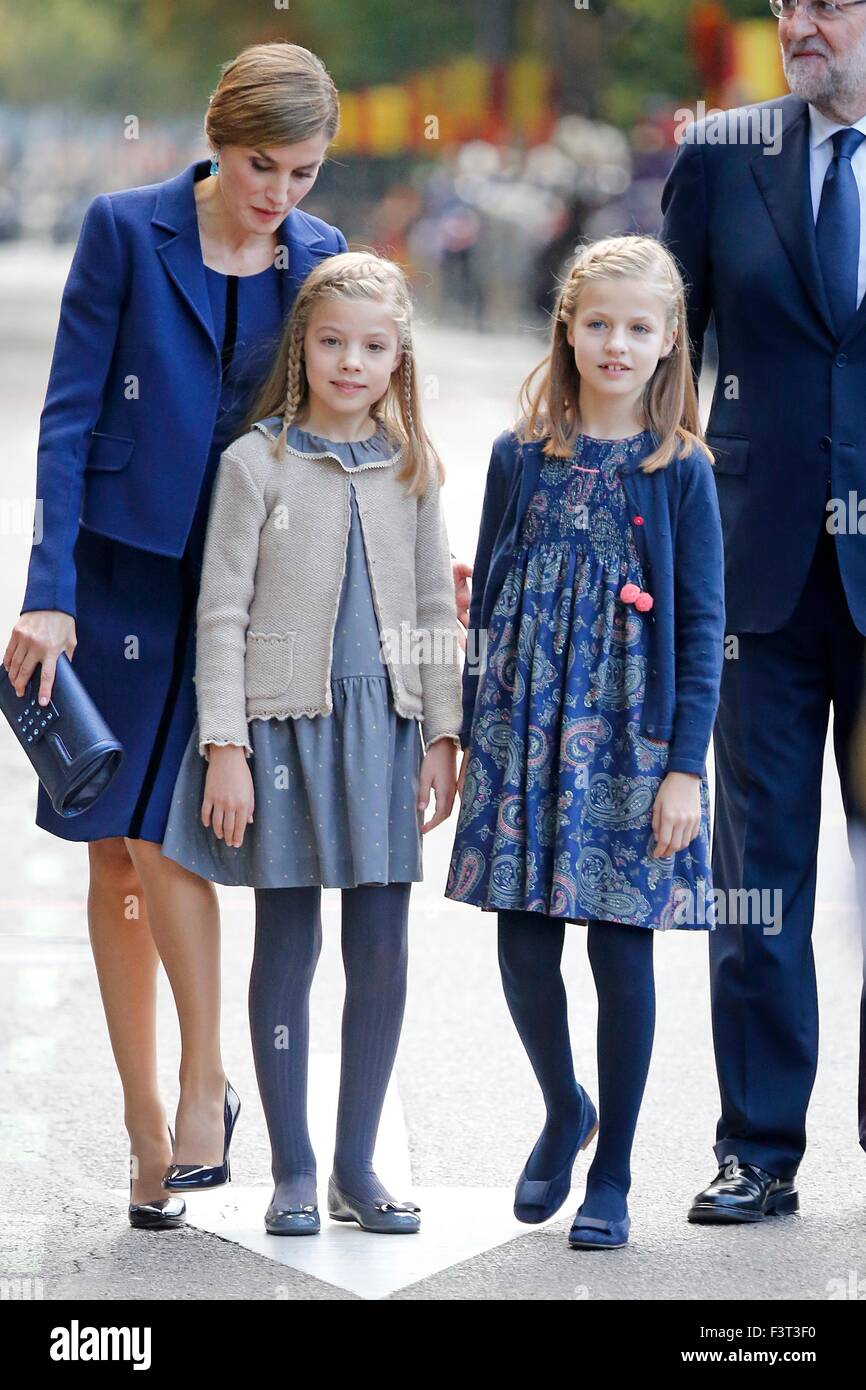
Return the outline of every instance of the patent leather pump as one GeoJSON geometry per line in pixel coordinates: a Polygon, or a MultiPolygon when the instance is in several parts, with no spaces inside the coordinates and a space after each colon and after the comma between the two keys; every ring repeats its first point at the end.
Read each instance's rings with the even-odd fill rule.
{"type": "MultiPolygon", "coordinates": [[[[179,1228],[186,1224],[186,1204],[181,1197],[169,1197],[142,1203],[131,1202],[132,1190],[132,1177],[130,1177],[130,1201],[128,1209],[129,1222],[133,1228],[159,1231],[179,1228]]],[[[169,1127],[169,1133],[173,1148],[174,1142],[173,1135],[169,1127]]]]}
{"type": "Polygon", "coordinates": [[[162,1180],[162,1187],[173,1192],[182,1192],[198,1190],[211,1190],[230,1181],[231,1174],[229,1156],[231,1141],[241,1106],[240,1100],[230,1083],[226,1079],[224,1109],[224,1146],[223,1161],[220,1165],[209,1166],[197,1164],[171,1164],[162,1180]]]}

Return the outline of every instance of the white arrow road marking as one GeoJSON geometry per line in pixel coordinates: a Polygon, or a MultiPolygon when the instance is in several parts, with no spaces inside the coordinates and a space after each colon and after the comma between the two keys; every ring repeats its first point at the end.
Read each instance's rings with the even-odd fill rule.
{"type": "Polygon", "coordinates": [[[375,1155],[375,1170],[397,1200],[413,1200],[421,1209],[421,1230],[416,1234],[392,1236],[364,1232],[354,1223],[333,1222],[327,1215],[327,1183],[330,1170],[339,1079],[339,1055],[311,1054],[308,1092],[310,1133],[318,1161],[319,1208],[322,1228],[318,1236],[272,1237],[264,1230],[264,1215],[272,1194],[272,1186],[242,1186],[234,1181],[212,1193],[191,1193],[186,1195],[188,1223],[330,1284],[369,1299],[380,1298],[537,1229],[517,1222],[512,1214],[513,1188],[455,1187],[418,1188],[411,1181],[408,1141],[395,1076],[388,1089],[375,1155]]]}
{"type": "Polygon", "coordinates": [[[322,1229],[318,1235],[291,1237],[268,1236],[262,1222],[271,1193],[271,1188],[241,1188],[232,1182],[222,1202],[213,1194],[206,1206],[207,1194],[188,1194],[188,1224],[213,1233],[270,1259],[368,1299],[378,1299],[537,1229],[517,1223],[512,1214],[513,1190],[509,1188],[413,1188],[411,1197],[421,1209],[421,1229],[417,1234],[392,1236],[364,1232],[354,1223],[337,1223],[327,1217],[325,1195],[319,1200],[322,1229]]]}

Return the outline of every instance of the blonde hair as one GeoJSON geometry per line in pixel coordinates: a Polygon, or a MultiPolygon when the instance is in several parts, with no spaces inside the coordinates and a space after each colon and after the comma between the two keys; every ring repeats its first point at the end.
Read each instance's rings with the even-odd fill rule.
{"type": "Polygon", "coordinates": [[[520,390],[521,416],[515,428],[523,442],[546,438],[543,453],[550,457],[570,457],[581,428],[579,409],[580,376],[566,331],[574,322],[585,286],[611,279],[636,278],[663,301],[666,334],[676,327],[676,336],[669,356],[660,359],[642,394],[641,407],[647,428],[659,438],[658,446],[641,465],[644,472],[653,472],[698,447],[712,464],[714,457],[702,437],[698,401],[692,372],[683,280],[672,256],[657,238],[643,235],[626,235],[600,239],[580,248],[556,300],[549,353],[524,380],[520,390]]]}
{"type": "Polygon", "coordinates": [[[219,82],[211,96],[204,124],[205,135],[212,148],[218,150],[222,145],[235,144],[251,147],[300,143],[322,132],[331,142],[339,128],[339,105],[337,89],[321,60],[306,48],[283,40],[248,46],[222,67],[219,82]]]}
{"type": "Polygon", "coordinates": [[[391,375],[384,397],[370,406],[370,415],[403,447],[404,459],[396,478],[405,483],[411,496],[425,491],[431,466],[435,467],[439,485],[444,481],[444,467],[422,424],[412,332],[412,298],[406,274],[395,262],[364,251],[351,251],[330,256],[317,263],[302,284],[285,327],[272,369],[253,403],[242,429],[247,430],[257,421],[276,414],[283,415],[283,426],[275,445],[276,457],[282,457],[288,429],[292,422],[305,417],[308,408],[309,390],[304,363],[304,339],[316,306],[324,300],[381,301],[397,327],[401,361],[391,375]]]}

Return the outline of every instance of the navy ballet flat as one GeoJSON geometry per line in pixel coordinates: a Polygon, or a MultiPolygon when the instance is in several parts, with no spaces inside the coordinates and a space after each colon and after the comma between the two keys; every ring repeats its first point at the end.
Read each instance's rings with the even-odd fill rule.
{"type": "MultiPolygon", "coordinates": [[[[178,1197],[168,1197],[144,1203],[129,1203],[128,1214],[130,1226],[136,1229],[159,1231],[179,1228],[186,1224],[186,1205],[183,1199],[178,1197]]],[[[173,1148],[174,1140],[173,1135],[169,1127],[170,1138],[173,1148]]],[[[132,1193],[132,1178],[130,1178],[130,1200],[132,1193]]]]}
{"type": "Polygon", "coordinates": [[[231,1174],[229,1158],[230,1144],[241,1106],[240,1098],[226,1078],[224,1109],[224,1148],[223,1161],[220,1165],[209,1166],[194,1164],[171,1164],[161,1182],[165,1190],[183,1192],[197,1190],[211,1190],[230,1181],[231,1174]]]}
{"type": "Polygon", "coordinates": [[[321,1226],[318,1208],[314,1205],[301,1205],[284,1208],[277,1208],[271,1202],[265,1215],[265,1227],[268,1234],[276,1236],[299,1236],[319,1233],[321,1226]]]}
{"type": "Polygon", "coordinates": [[[606,1249],[621,1248],[627,1244],[630,1227],[630,1218],[628,1214],[621,1220],[617,1221],[582,1216],[583,1205],[580,1206],[570,1231],[568,1241],[570,1247],[577,1249],[606,1249]]]}
{"type": "Polygon", "coordinates": [[[332,1175],[329,1180],[328,1197],[328,1215],[333,1220],[343,1222],[356,1222],[364,1231],[389,1234],[416,1233],[420,1228],[420,1207],[410,1202],[397,1203],[389,1201],[369,1203],[343,1191],[336,1183],[332,1175]]]}
{"type": "Polygon", "coordinates": [[[538,1142],[534,1148],[516,1184],[513,1210],[516,1220],[526,1224],[538,1224],[547,1220],[559,1210],[568,1197],[571,1187],[572,1170],[579,1151],[587,1148],[598,1130],[598,1118],[596,1109],[590,1097],[583,1087],[579,1087],[583,1100],[581,1123],[573,1150],[567,1163],[555,1177],[549,1180],[530,1180],[525,1176],[538,1142]]]}

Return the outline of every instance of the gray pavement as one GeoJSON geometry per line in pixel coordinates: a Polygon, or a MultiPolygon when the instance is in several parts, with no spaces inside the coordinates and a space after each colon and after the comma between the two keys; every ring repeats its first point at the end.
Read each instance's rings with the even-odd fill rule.
{"type": "MultiPolygon", "coordinates": [[[[821,1005],[821,1052],[801,1179],[801,1214],[747,1229],[691,1227],[684,1217],[691,1198],[716,1172],[712,1149],[718,1102],[710,1037],[706,936],[672,932],[655,940],[658,1003],[656,1046],[634,1154],[631,1244],[607,1255],[571,1252],[565,1234],[581,1197],[587,1155],[576,1166],[573,1196],[555,1221],[532,1231],[509,1220],[510,1191],[543,1121],[537,1088],[504,1003],[496,961],[495,917],[442,898],[456,817],[425,840],[425,882],[413,891],[409,1002],[390,1106],[401,1119],[387,1145],[390,1159],[404,1143],[414,1189],[432,1190],[439,1205],[449,1190],[476,1189],[485,1220],[491,1219],[490,1247],[465,1258],[456,1237],[437,1271],[408,1283],[395,1278],[391,1299],[666,1299],[824,1300],[866,1274],[866,1156],[857,1144],[856,1073],[861,960],[854,886],[832,753],[828,741],[815,936],[821,1005]]],[[[5,723],[0,738],[0,967],[4,999],[0,1036],[3,1090],[0,1150],[2,1205],[0,1280],[29,1280],[44,1299],[357,1299],[357,1278],[340,1286],[338,1259],[328,1279],[294,1268],[196,1226],[160,1238],[130,1230],[126,1218],[127,1156],[120,1095],[88,945],[86,848],[48,836],[33,825],[37,786],[5,723]]],[[[16,525],[10,499],[32,504],[36,436],[68,255],[53,248],[0,248],[0,396],[2,400],[4,533],[0,556],[0,634],[3,648],[21,603],[29,541],[26,526],[16,525]]],[[[453,551],[472,560],[490,443],[512,417],[515,388],[544,347],[537,333],[481,338],[421,325],[419,347],[431,428],[448,468],[445,502],[453,551]]],[[[246,980],[252,951],[253,891],[220,889],[224,928],[224,1054],[228,1072],[245,1105],[232,1150],[233,1185],[259,1189],[262,1213],[269,1196],[269,1158],[264,1121],[257,1098],[246,1017],[246,980]]],[[[322,1063],[338,1054],[342,979],[339,951],[339,893],[324,892],[325,944],[312,999],[312,1052],[322,1063]]],[[[569,928],[564,962],[578,1075],[595,1092],[595,997],[581,927],[569,928]]],[[[160,1070],[170,1114],[177,1094],[178,1035],[170,993],[163,979],[160,1003],[160,1070]]],[[[319,1153],[320,1202],[323,1207],[331,1151],[319,1153]]],[[[368,1258],[360,1244],[343,1243],[354,1265],[368,1258]]]]}

